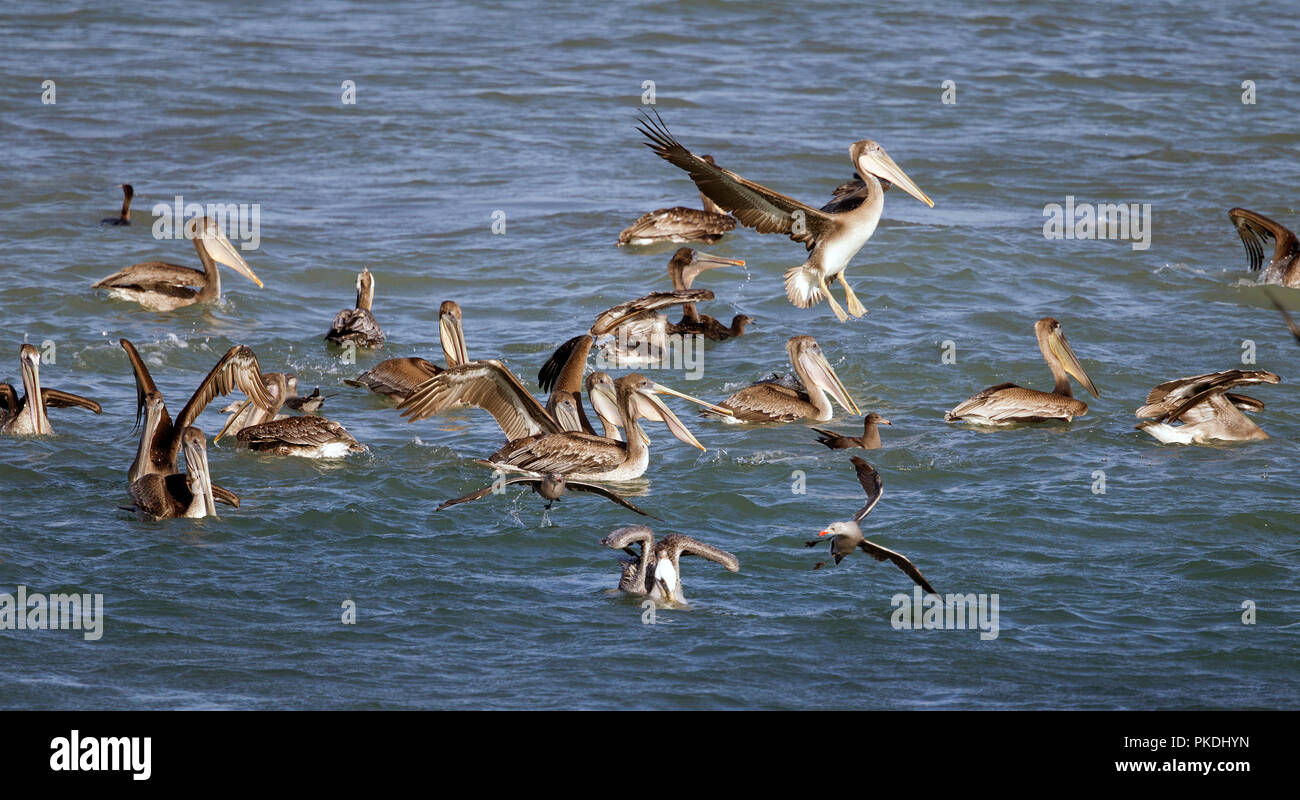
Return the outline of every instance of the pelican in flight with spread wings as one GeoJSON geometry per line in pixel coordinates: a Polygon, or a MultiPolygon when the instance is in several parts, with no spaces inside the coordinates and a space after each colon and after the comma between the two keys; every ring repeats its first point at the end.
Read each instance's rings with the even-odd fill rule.
{"type": "Polygon", "coordinates": [[[934,204],[874,141],[864,140],[851,144],[849,151],[858,179],[838,188],[831,202],[818,209],[748,180],[693,153],[674,138],[656,112],[653,120],[643,115],[639,129],[648,140],[644,143],[661,157],[688,173],[702,193],[745,225],[763,233],[781,233],[806,246],[809,252],[806,262],[785,272],[787,298],[798,308],[807,308],[825,299],[841,323],[848,318],[831,294],[826,281],[837,277],[844,289],[849,313],[860,318],[866,311],[843,276],[848,264],[875,231],[883,210],[883,194],[888,184],[894,184],[932,208],[934,204]]]}
{"type": "Polygon", "coordinates": [[[1280,376],[1266,371],[1233,369],[1169,381],[1156,386],[1148,395],[1147,404],[1137,410],[1136,417],[1153,418],[1140,423],[1135,427],[1148,433],[1162,443],[1203,444],[1215,441],[1247,441],[1268,439],[1269,435],[1245,415],[1243,411],[1260,412],[1265,404],[1253,398],[1227,391],[1240,386],[1280,383],[1280,376]],[[1183,424],[1176,426],[1170,424],[1180,420],[1183,424]]]}

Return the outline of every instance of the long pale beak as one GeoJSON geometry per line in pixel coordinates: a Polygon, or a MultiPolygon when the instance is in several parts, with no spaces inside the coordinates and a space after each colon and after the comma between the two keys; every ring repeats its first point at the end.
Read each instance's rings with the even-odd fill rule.
{"type": "Polygon", "coordinates": [[[238,405],[230,416],[225,424],[214,439],[214,443],[222,438],[240,418],[252,401],[251,399],[246,399],[238,405]]]}
{"type": "Polygon", "coordinates": [[[27,406],[33,429],[37,435],[45,435],[50,433],[51,429],[45,413],[45,405],[39,378],[39,356],[32,358],[24,356],[22,360],[22,376],[25,392],[27,396],[27,406]]]}
{"type": "Polygon", "coordinates": [[[840,379],[823,355],[806,351],[800,355],[802,365],[810,380],[823,390],[829,393],[845,410],[850,411],[855,415],[860,415],[861,413],[840,379]]]}
{"type": "Polygon", "coordinates": [[[705,264],[712,268],[716,268],[728,266],[745,266],[746,262],[741,259],[732,259],[697,251],[695,261],[696,265],[705,264]]]}
{"type": "Polygon", "coordinates": [[[263,288],[263,282],[258,278],[238,251],[216,225],[205,227],[201,239],[203,245],[211,258],[218,263],[226,265],[256,284],[259,288],[263,288]]]}
{"type": "MultiPolygon", "coordinates": [[[[198,484],[198,489],[204,500],[207,515],[215,517],[216,513],[206,449],[205,445],[201,444],[187,444],[186,451],[186,462],[189,473],[198,484]]],[[[192,486],[191,491],[195,491],[192,486]]]]}
{"type": "Polygon", "coordinates": [[[638,401],[637,412],[647,420],[665,423],[676,438],[703,451],[706,449],[666,405],[655,396],[653,387],[638,392],[636,396],[638,401]]]}
{"type": "Polygon", "coordinates": [[[439,324],[440,339],[448,368],[459,366],[468,362],[467,347],[464,336],[462,321],[455,314],[440,314],[439,324]]]}
{"type": "Polygon", "coordinates": [[[1058,359],[1067,373],[1071,375],[1077,380],[1095,397],[1100,398],[1097,388],[1082,366],[1063,334],[1058,329],[1051,332],[1048,336],[1048,344],[1052,352],[1058,359]]]}
{"type": "Polygon", "coordinates": [[[619,410],[616,396],[614,391],[608,384],[594,384],[589,395],[594,411],[602,422],[617,430],[623,427],[622,415],[619,410]]]}
{"type": "Polygon", "coordinates": [[[930,207],[934,206],[933,201],[923,192],[916,185],[881,148],[871,152],[863,153],[858,160],[860,168],[876,176],[887,180],[930,207]]]}
{"type": "Polygon", "coordinates": [[[729,409],[725,408],[677,391],[658,383],[653,383],[651,389],[654,393],[674,396],[692,402],[713,412],[725,416],[734,416],[733,412],[729,409]]]}
{"type": "Polygon", "coordinates": [[[564,430],[569,431],[582,431],[581,421],[577,413],[576,407],[570,402],[566,401],[555,406],[555,415],[556,419],[564,430]]]}

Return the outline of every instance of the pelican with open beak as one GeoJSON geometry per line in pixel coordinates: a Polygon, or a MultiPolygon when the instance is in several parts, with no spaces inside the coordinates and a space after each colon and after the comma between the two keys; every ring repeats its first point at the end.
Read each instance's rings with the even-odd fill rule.
{"type": "Polygon", "coordinates": [[[215,503],[204,435],[198,428],[191,426],[184,429],[182,437],[186,474],[175,473],[167,475],[148,473],[130,484],[128,492],[134,503],[133,510],[145,519],[154,520],[183,517],[192,518],[216,517],[215,503]]]}
{"type": "MultiPolygon", "coordinates": [[[[698,251],[691,248],[679,248],[669,262],[668,272],[675,291],[692,290],[694,281],[703,271],[731,266],[745,266],[745,260],[727,258],[698,251]]],[[[683,318],[677,323],[669,326],[668,332],[682,334],[700,334],[713,341],[720,341],[743,335],[747,325],[753,321],[747,314],[734,315],[731,326],[726,326],[712,316],[698,314],[696,303],[683,303],[683,318]]]]}
{"type": "Polygon", "coordinates": [[[1056,382],[1052,393],[1024,388],[1012,383],[1005,383],[987,388],[945,414],[945,421],[966,421],[983,425],[1004,425],[1016,423],[1055,420],[1071,421],[1074,417],[1086,414],[1088,405],[1072,396],[1070,377],[1074,377],[1094,397],[1100,397],[1097,389],[1068,343],[1058,321],[1045,316],[1036,323],[1035,330],[1041,353],[1056,382]]]}
{"type": "Polygon", "coordinates": [[[23,344],[20,349],[20,368],[24,395],[20,398],[12,386],[6,383],[0,385],[0,433],[15,435],[48,435],[53,433],[47,414],[47,407],[83,407],[97,414],[103,411],[97,402],[81,396],[41,386],[39,368],[41,358],[39,350],[31,344],[23,344]]]}
{"type": "Polygon", "coordinates": [[[834,411],[828,396],[838,402],[840,406],[856,415],[860,412],[845,386],[827,360],[820,346],[811,336],[801,335],[789,339],[786,347],[790,362],[799,380],[799,386],[789,386],[777,380],[766,380],[755,383],[722,401],[719,405],[732,412],[725,421],[734,422],[789,422],[804,419],[827,421],[833,418],[834,411]]]}

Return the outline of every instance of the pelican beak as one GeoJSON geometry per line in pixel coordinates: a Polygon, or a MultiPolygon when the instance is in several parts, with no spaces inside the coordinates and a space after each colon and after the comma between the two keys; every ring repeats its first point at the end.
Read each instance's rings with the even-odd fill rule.
{"type": "Polygon", "coordinates": [[[661,384],[654,383],[650,390],[657,394],[664,394],[680,398],[696,404],[718,414],[726,416],[734,416],[733,411],[672,389],[661,384]]]}
{"type": "Polygon", "coordinates": [[[593,385],[589,395],[594,411],[600,419],[616,429],[621,428],[622,417],[618,407],[616,395],[611,385],[607,383],[598,383],[593,385]]]}
{"type": "Polygon", "coordinates": [[[1050,350],[1061,362],[1065,371],[1077,380],[1095,397],[1100,398],[1099,392],[1079,361],[1062,332],[1057,328],[1049,333],[1047,339],[1050,350]]]}
{"type": "Polygon", "coordinates": [[[637,396],[637,413],[646,419],[651,421],[664,422],[675,437],[684,442],[698,448],[703,451],[707,450],[694,436],[667,406],[654,395],[658,387],[657,383],[638,392],[637,396]]]}
{"type": "Polygon", "coordinates": [[[201,438],[197,443],[188,441],[185,449],[187,469],[193,481],[197,483],[197,487],[192,486],[191,491],[197,491],[203,496],[207,516],[216,517],[216,512],[205,443],[201,438]]]}
{"type": "Polygon", "coordinates": [[[36,348],[30,345],[23,345],[22,350],[21,368],[24,390],[27,396],[27,409],[30,416],[31,425],[36,435],[46,435],[52,432],[45,411],[45,403],[40,383],[39,374],[40,355],[36,348]]]}
{"type": "Polygon", "coordinates": [[[467,347],[464,336],[462,322],[459,316],[450,312],[440,313],[439,322],[439,332],[445,359],[448,367],[460,366],[468,362],[467,347]]]}
{"type": "Polygon", "coordinates": [[[859,168],[864,171],[883,179],[887,180],[930,207],[934,206],[933,202],[897,165],[885,152],[883,148],[878,147],[863,153],[859,158],[859,168]]]}
{"type": "Polygon", "coordinates": [[[253,400],[247,399],[237,405],[234,411],[229,417],[225,424],[214,439],[214,443],[222,438],[242,415],[253,400]]]}
{"type": "Polygon", "coordinates": [[[556,419],[565,431],[582,431],[581,421],[572,402],[566,401],[555,406],[555,415],[556,419]]]}
{"type": "Polygon", "coordinates": [[[697,251],[695,261],[696,265],[706,265],[706,268],[718,268],[728,266],[745,266],[746,262],[741,259],[732,259],[697,251]]]}
{"type": "Polygon", "coordinates": [[[828,392],[846,411],[851,411],[855,416],[861,413],[841,381],[823,354],[809,350],[805,350],[799,354],[802,366],[812,382],[824,391],[828,392]]]}
{"type": "Polygon", "coordinates": [[[256,284],[259,288],[263,288],[264,284],[251,269],[243,257],[215,223],[208,225],[201,224],[201,241],[208,254],[213,260],[234,270],[256,284]]]}

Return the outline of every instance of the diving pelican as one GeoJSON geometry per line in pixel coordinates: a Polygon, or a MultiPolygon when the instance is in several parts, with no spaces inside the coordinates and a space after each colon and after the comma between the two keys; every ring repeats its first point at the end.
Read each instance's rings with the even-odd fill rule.
{"type": "Polygon", "coordinates": [[[1074,417],[1086,414],[1088,405],[1073,397],[1069,378],[1073,375],[1093,397],[1100,397],[1097,388],[1076,357],[1063,333],[1059,321],[1045,316],[1034,325],[1040,350],[1055,380],[1054,390],[1050,393],[1021,387],[1011,383],[1004,383],[985,389],[945,414],[946,422],[965,421],[985,425],[996,425],[1053,420],[1071,421],[1074,417]]]}
{"type": "Polygon", "coordinates": [[[644,143],[661,157],[688,173],[701,191],[746,226],[763,233],[782,233],[805,245],[810,252],[805,262],[785,272],[787,298],[798,308],[807,308],[825,299],[841,323],[848,317],[831,295],[826,281],[837,277],[844,288],[849,313],[860,318],[866,311],[843,276],[848,264],[875,231],[883,210],[884,181],[894,184],[932,208],[934,204],[893,161],[878,143],[862,139],[849,148],[852,164],[862,180],[862,186],[837,195],[820,211],[708,162],[687,150],[673,137],[656,111],[654,121],[644,114],[639,130],[648,140],[644,143]]]}
{"type": "Polygon", "coordinates": [[[890,421],[882,417],[879,413],[871,412],[864,419],[864,429],[862,437],[855,437],[843,435],[830,430],[813,427],[812,430],[819,434],[818,441],[831,449],[850,449],[854,448],[869,449],[879,449],[882,444],[878,425],[893,425],[890,421]]]}
{"type": "Polygon", "coordinates": [[[679,561],[682,555],[695,555],[721,565],[730,572],[738,572],[740,568],[739,560],[735,555],[682,534],[669,534],[656,543],[651,529],[643,525],[636,525],[615,530],[601,540],[602,546],[627,552],[633,558],[620,560],[621,574],[618,589],[635,596],[644,596],[668,606],[684,606],[686,601],[683,591],[679,561]],[[640,545],[640,553],[632,549],[634,544],[640,545]]]}
{"type": "Polygon", "coordinates": [[[656,395],[663,394],[679,397],[725,415],[731,412],[657,383],[635,373],[615,380],[615,391],[627,441],[617,441],[585,433],[559,430],[560,426],[501,363],[488,361],[470,363],[447,371],[429,380],[398,407],[409,422],[424,419],[461,402],[490,411],[508,438],[508,443],[484,462],[487,467],[542,475],[561,474],[571,481],[594,482],[622,482],[641,477],[649,464],[648,439],[640,426],[639,419],[665,422],[675,437],[702,450],[706,449],[656,395]]]}
{"type": "Polygon", "coordinates": [[[239,444],[254,451],[310,458],[337,458],[367,450],[338,423],[316,415],[288,416],[278,414],[289,396],[290,390],[286,376],[282,373],[265,373],[263,379],[269,393],[273,398],[269,408],[256,407],[249,398],[233,413],[214,441],[218,440],[229,433],[234,433],[239,444]]]}
{"type": "MultiPolygon", "coordinates": [[[[726,258],[696,251],[691,248],[678,248],[669,263],[668,272],[675,291],[691,290],[695,278],[704,271],[729,266],[745,266],[744,260],[726,258]]],[[[712,316],[700,315],[694,302],[683,304],[683,318],[669,329],[668,333],[700,334],[713,341],[720,341],[743,335],[747,324],[753,322],[752,318],[743,314],[735,315],[730,326],[724,325],[712,316]]]]}
{"type": "Polygon", "coordinates": [[[205,436],[197,427],[189,426],[182,431],[180,438],[183,444],[186,466],[186,474],[174,473],[170,474],[148,473],[129,484],[128,492],[134,504],[132,510],[145,519],[153,521],[172,518],[202,518],[216,515],[214,494],[207,457],[205,436]]]}
{"type": "Polygon", "coordinates": [[[800,382],[798,386],[792,387],[771,379],[757,382],[723,400],[719,405],[733,413],[727,421],[744,422],[789,422],[801,419],[828,421],[835,415],[828,394],[845,409],[856,415],[860,412],[848,391],[823,354],[820,346],[811,336],[799,335],[788,340],[786,348],[790,361],[800,382]]]}
{"type": "Polygon", "coordinates": [[[596,494],[641,515],[653,517],[611,490],[596,484],[568,480],[564,475],[549,474],[545,475],[524,475],[501,480],[467,495],[443,502],[436,510],[440,511],[452,505],[479,500],[491,494],[503,493],[506,486],[516,484],[525,484],[535,493],[548,501],[545,506],[547,510],[568,490],[596,494]]]}
{"type": "MultiPolygon", "coordinates": [[[[417,357],[399,357],[385,360],[363,372],[354,380],[344,380],[347,385],[367,388],[373,392],[401,402],[417,387],[430,378],[442,372],[443,368],[425,359],[417,357]]],[[[453,301],[445,301],[440,305],[439,328],[441,345],[447,367],[451,368],[469,362],[464,334],[461,308],[453,301]]]]}
{"type": "MultiPolygon", "coordinates": [[[[644,245],[666,242],[682,243],[687,242],[716,242],[736,227],[736,219],[726,213],[701,191],[703,210],[681,207],[663,208],[644,214],[619,234],[617,246],[634,245],[644,245]]],[[[711,155],[703,155],[702,159],[710,165],[715,164],[711,155]]]]}
{"type": "Polygon", "coordinates": [[[362,272],[358,274],[356,284],[356,303],[354,308],[341,310],[336,314],[330,330],[324,337],[326,341],[341,345],[347,342],[352,342],[361,347],[376,348],[385,341],[385,335],[373,315],[372,310],[374,295],[374,281],[367,268],[363,268],[362,272]]]}
{"type": "MultiPolygon", "coordinates": [[[[819,537],[832,536],[830,551],[836,565],[859,548],[878,561],[890,560],[927,593],[938,594],[911,561],[902,554],[876,544],[864,538],[859,524],[872,511],[883,495],[883,482],[877,471],[861,458],[853,457],[852,461],[859,480],[868,495],[868,502],[848,521],[834,522],[818,533],[819,537]]],[[[823,543],[825,539],[806,541],[806,547],[814,547],[823,543]]],[[[819,569],[825,565],[824,561],[815,565],[813,569],[819,569]]]]}
{"type": "Polygon", "coordinates": [[[1145,405],[1136,411],[1138,418],[1151,418],[1135,426],[1163,443],[1204,444],[1216,441],[1247,441],[1268,439],[1268,435],[1241,411],[1262,411],[1265,405],[1256,399],[1227,391],[1240,386],[1280,383],[1280,376],[1267,371],[1234,369],[1164,382],[1150,391],[1145,405]],[[1184,424],[1177,426],[1170,424],[1180,419],[1184,424]]]}
{"type": "Polygon", "coordinates": [[[93,284],[92,288],[106,288],[110,297],[135,302],[151,311],[167,311],[197,303],[217,302],[221,295],[221,278],[217,263],[228,266],[262,288],[263,284],[221,230],[216,220],[206,217],[194,217],[185,223],[185,235],[192,240],[203,267],[203,271],[159,261],[143,262],[126,268],[93,284]]]}
{"type": "Polygon", "coordinates": [[[117,187],[123,190],[123,202],[119,216],[101,219],[101,225],[122,226],[128,226],[131,224],[130,215],[130,207],[133,196],[133,187],[129,184],[122,184],[117,187]]]}
{"type": "Polygon", "coordinates": [[[1300,241],[1289,229],[1270,219],[1254,212],[1240,208],[1232,208],[1228,214],[1239,235],[1248,254],[1249,267],[1253,272],[1265,268],[1260,282],[1268,284],[1276,284],[1300,289],[1300,241]],[[1274,251],[1266,266],[1264,260],[1264,249],[1267,239],[1274,242],[1274,251]]]}
{"type": "Polygon", "coordinates": [[[0,433],[14,435],[48,435],[53,433],[46,410],[51,407],[79,407],[87,409],[97,414],[102,413],[102,407],[97,402],[81,396],[58,390],[41,387],[39,369],[41,357],[39,351],[34,345],[24,343],[20,348],[20,368],[24,394],[21,399],[12,385],[0,382],[0,433]]]}

